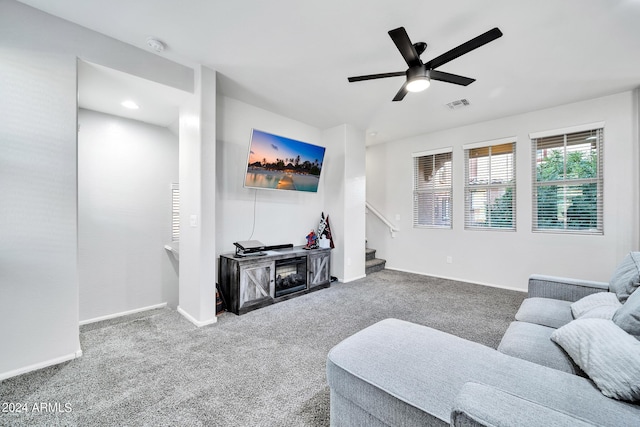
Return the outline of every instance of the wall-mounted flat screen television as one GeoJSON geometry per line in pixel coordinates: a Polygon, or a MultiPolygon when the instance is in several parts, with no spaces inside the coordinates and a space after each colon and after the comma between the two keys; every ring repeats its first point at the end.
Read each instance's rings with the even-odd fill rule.
{"type": "Polygon", "coordinates": [[[250,188],[287,190],[313,192],[317,192],[326,148],[319,146],[253,129],[251,137],[244,186],[250,188]]]}

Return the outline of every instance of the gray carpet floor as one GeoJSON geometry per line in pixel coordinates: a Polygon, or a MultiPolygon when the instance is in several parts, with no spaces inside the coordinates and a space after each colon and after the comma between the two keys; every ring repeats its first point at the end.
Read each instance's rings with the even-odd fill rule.
{"type": "Polygon", "coordinates": [[[82,358],[0,382],[0,402],[27,403],[27,413],[0,413],[0,426],[325,426],[329,423],[329,393],[325,375],[325,362],[328,351],[344,338],[382,319],[393,317],[429,326],[495,348],[524,297],[523,293],[387,270],[350,283],[333,283],[331,287],[238,316],[228,313],[219,316],[217,324],[198,329],[172,309],[160,309],[83,326],[81,330],[82,358]],[[33,411],[33,405],[42,402],[48,405],[44,411],[33,411]]]}

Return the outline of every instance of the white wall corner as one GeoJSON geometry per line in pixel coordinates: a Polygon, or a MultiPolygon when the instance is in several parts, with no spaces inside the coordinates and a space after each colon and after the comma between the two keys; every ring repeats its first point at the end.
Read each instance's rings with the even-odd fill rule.
{"type": "Polygon", "coordinates": [[[346,280],[342,280],[339,282],[343,283],[347,283],[362,279],[366,277],[366,274],[363,274],[363,275],[352,277],[346,280]]]}
{"type": "Polygon", "coordinates": [[[178,307],[177,310],[180,314],[193,324],[198,327],[202,327],[207,326],[213,324],[217,322],[217,318],[215,316],[211,319],[200,321],[196,319],[180,307],[178,307]]]}

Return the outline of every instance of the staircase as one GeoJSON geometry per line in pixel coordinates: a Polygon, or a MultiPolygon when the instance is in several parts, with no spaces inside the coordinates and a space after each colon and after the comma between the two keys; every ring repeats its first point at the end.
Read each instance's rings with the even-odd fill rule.
{"type": "Polygon", "coordinates": [[[386,260],[382,259],[375,258],[376,251],[375,249],[365,248],[365,258],[366,262],[365,267],[365,274],[375,273],[385,268],[386,260]]]}

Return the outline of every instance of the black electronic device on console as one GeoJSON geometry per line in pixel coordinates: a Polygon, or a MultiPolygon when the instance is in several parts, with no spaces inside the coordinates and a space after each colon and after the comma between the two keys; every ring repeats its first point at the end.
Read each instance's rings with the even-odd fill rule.
{"type": "Polygon", "coordinates": [[[255,256],[259,256],[266,255],[265,251],[277,249],[289,248],[293,247],[293,244],[289,244],[273,245],[268,246],[259,241],[255,240],[250,240],[246,241],[233,242],[236,247],[236,257],[255,256]]]}

